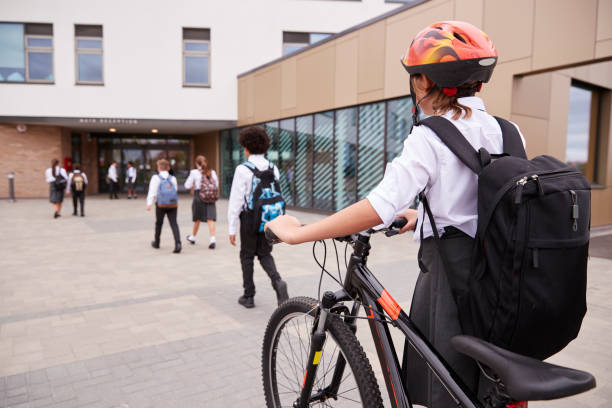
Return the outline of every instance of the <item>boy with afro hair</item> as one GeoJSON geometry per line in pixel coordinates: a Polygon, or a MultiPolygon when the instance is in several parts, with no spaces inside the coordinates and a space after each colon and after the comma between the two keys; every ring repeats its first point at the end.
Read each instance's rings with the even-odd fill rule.
{"type": "MultiPolygon", "coordinates": [[[[270,170],[271,164],[264,156],[270,145],[270,140],[265,130],[260,127],[253,126],[242,130],[239,135],[238,142],[243,148],[248,163],[243,163],[236,168],[232,184],[228,207],[228,226],[230,243],[236,247],[236,240],[237,224],[240,219],[240,257],[242,269],[244,294],[238,299],[238,303],[247,308],[254,308],[255,287],[253,279],[254,267],[254,257],[257,256],[262,267],[270,278],[277,297],[278,305],[288,299],[287,286],[286,282],[282,280],[276,268],[274,260],[271,254],[272,247],[265,238],[263,232],[253,232],[248,230],[245,218],[246,214],[246,205],[252,188],[253,172],[251,168],[255,167],[260,171],[270,170]]],[[[272,165],[275,179],[278,180],[280,176],[278,168],[272,165]]]]}

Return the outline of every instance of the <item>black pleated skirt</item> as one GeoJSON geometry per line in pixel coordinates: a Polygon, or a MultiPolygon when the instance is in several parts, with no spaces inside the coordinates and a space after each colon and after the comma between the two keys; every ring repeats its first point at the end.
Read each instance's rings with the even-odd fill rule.
{"type": "Polygon", "coordinates": [[[52,182],[50,185],[50,202],[53,203],[61,203],[63,202],[64,194],[64,190],[57,190],[53,184],[52,182]]]}
{"type": "Polygon", "coordinates": [[[209,220],[216,221],[217,216],[216,211],[216,203],[205,203],[200,200],[199,195],[199,190],[195,190],[193,199],[192,204],[192,222],[201,221],[205,222],[209,220]]]}

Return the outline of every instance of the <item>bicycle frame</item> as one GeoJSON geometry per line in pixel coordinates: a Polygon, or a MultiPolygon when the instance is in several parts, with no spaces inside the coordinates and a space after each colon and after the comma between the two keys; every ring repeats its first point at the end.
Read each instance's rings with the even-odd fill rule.
{"type": "MultiPolygon", "coordinates": [[[[402,379],[400,365],[387,322],[380,319],[386,313],[391,320],[391,324],[401,330],[410,344],[425,361],[455,401],[458,407],[471,408],[482,408],[482,405],[458,376],[429,342],[366,266],[370,248],[370,235],[361,233],[352,241],[354,250],[349,262],[343,288],[336,293],[326,292],[322,300],[318,315],[315,320],[308,363],[303,382],[301,396],[294,406],[299,407],[307,407],[309,402],[332,397],[338,389],[346,363],[340,354],[331,383],[325,391],[311,396],[311,393],[322,348],[325,341],[325,325],[328,314],[337,303],[356,299],[365,307],[371,332],[374,340],[392,408],[402,408],[413,407],[402,379]]],[[[355,331],[355,322],[359,309],[359,303],[355,302],[352,311],[344,316],[345,322],[355,331]]]]}

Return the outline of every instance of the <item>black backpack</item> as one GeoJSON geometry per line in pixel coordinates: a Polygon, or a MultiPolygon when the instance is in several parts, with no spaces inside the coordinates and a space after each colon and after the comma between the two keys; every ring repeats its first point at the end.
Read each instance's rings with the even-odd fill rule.
{"type": "Polygon", "coordinates": [[[55,175],[55,179],[53,183],[54,185],[55,190],[60,191],[62,191],[66,189],[67,182],[66,178],[62,176],[60,171],[59,170],[57,175],[55,175]]]}
{"type": "MultiPolygon", "coordinates": [[[[590,225],[590,184],[580,171],[550,156],[542,155],[528,161],[518,130],[511,122],[495,117],[502,129],[504,154],[492,156],[483,147],[477,152],[450,121],[435,115],[420,122],[434,131],[442,141],[461,161],[478,175],[478,224],[468,296],[464,299],[456,299],[462,326],[465,332],[479,337],[517,353],[540,359],[544,359],[558,352],[577,336],[586,310],[587,263],[590,225]]],[[[433,229],[435,238],[439,239],[433,218],[425,197],[423,203],[433,229]]]]}
{"type": "Polygon", "coordinates": [[[280,185],[274,174],[274,165],[269,162],[269,167],[265,170],[261,171],[252,163],[247,161],[241,164],[252,170],[253,175],[251,192],[246,200],[246,207],[245,214],[247,225],[247,230],[252,233],[263,232],[265,224],[279,216],[285,214],[285,202],[281,193],[280,185]]]}

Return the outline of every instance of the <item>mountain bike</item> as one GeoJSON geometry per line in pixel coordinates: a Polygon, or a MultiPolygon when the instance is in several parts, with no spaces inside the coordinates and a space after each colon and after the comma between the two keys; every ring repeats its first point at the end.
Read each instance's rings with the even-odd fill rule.
{"type": "MultiPolygon", "coordinates": [[[[361,233],[332,239],[340,272],[336,241],[346,243],[345,252],[346,273],[343,280],[335,277],[326,269],[327,247],[322,265],[314,256],[321,269],[321,280],[325,272],[340,284],[341,290],[327,291],[317,300],[306,297],[288,299],[273,313],[267,326],[263,342],[262,365],[263,382],[267,407],[271,408],[337,407],[383,407],[382,397],[371,365],[362,347],[355,336],[357,319],[367,319],[379,359],[391,406],[395,408],[412,407],[409,395],[402,379],[402,371],[391,336],[389,325],[399,329],[446,389],[458,407],[469,408],[525,408],[529,400],[550,400],[577,394],[595,387],[595,378],[586,372],[551,364],[505,350],[483,340],[465,335],[459,335],[450,339],[454,348],[475,360],[484,374],[494,384],[488,394],[479,400],[427,340],[389,293],[366,266],[371,247],[369,238],[380,231],[388,236],[396,235],[406,223],[406,219],[396,219],[390,227],[377,231],[372,229],[361,233]],[[353,252],[346,264],[346,249],[350,246],[353,252]],[[361,307],[367,316],[359,316],[361,307]]],[[[271,230],[266,229],[266,238],[273,243],[281,242],[271,230]]]]}

